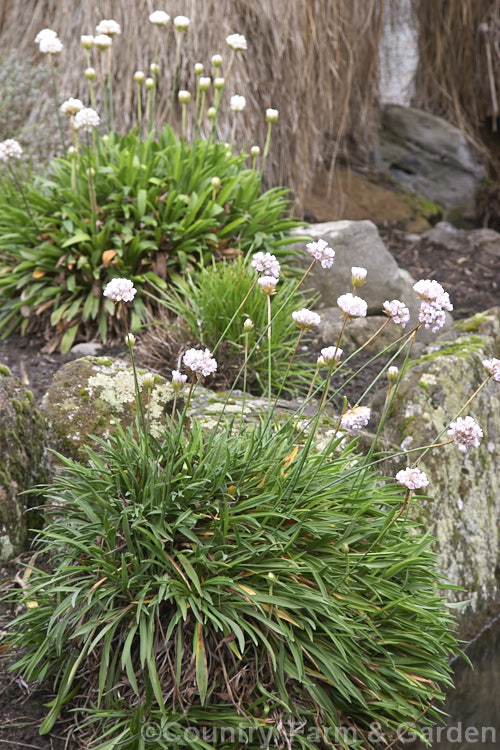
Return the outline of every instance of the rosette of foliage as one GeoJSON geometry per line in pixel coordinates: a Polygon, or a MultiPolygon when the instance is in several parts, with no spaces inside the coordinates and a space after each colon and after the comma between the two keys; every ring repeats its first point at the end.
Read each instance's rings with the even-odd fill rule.
{"type": "Polygon", "coordinates": [[[145,320],[148,305],[154,315],[154,303],[142,295],[150,281],[163,285],[173,273],[182,273],[200,263],[263,249],[279,255],[289,243],[284,234],[301,222],[286,216],[288,190],[277,187],[261,193],[261,175],[257,170],[245,168],[245,154],[235,155],[222,143],[201,139],[189,144],[178,138],[167,125],[161,133],[142,142],[134,132],[122,136],[112,133],[67,159],[55,159],[47,173],[24,185],[23,191],[5,178],[0,195],[0,330],[5,337],[18,328],[22,331],[40,329],[60,341],[62,351],[68,351],[76,337],[87,338],[99,333],[103,340],[116,331],[114,305],[102,298],[101,289],[114,276],[131,278],[138,290],[131,317],[133,329],[145,320]],[[211,183],[213,177],[220,179],[220,188],[211,183]]]}
{"type": "Polygon", "coordinates": [[[429,536],[401,512],[403,497],[393,481],[384,483],[354,451],[354,442],[340,450],[338,437],[323,452],[294,447],[294,434],[289,428],[215,431],[209,434],[196,421],[186,435],[174,427],[159,442],[148,436],[138,442],[123,434],[101,444],[99,454],[90,450],[88,466],[64,460],[64,471],[45,492],[54,502],[54,515],[39,537],[39,552],[53,568],[33,569],[25,590],[13,594],[21,611],[11,628],[10,642],[21,649],[16,668],[28,680],[52,681],[56,695],[41,730],[48,733],[68,699],[87,714],[86,727],[78,737],[80,746],[134,750],[150,747],[143,727],[154,732],[154,748],[261,748],[263,731],[281,745],[318,750],[338,736],[337,747],[370,748],[369,730],[374,721],[389,742],[401,726],[430,724],[439,712],[433,705],[450,682],[448,660],[456,648],[450,616],[439,591],[429,536]],[[193,730],[238,727],[235,741],[201,742],[193,730]],[[351,740],[343,742],[341,728],[351,728],[351,740]]]}

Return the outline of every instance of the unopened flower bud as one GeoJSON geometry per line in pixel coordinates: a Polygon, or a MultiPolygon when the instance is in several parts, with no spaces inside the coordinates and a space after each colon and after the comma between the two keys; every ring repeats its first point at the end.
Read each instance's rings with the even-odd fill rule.
{"type": "Polygon", "coordinates": [[[145,86],[147,90],[149,90],[153,88],[155,84],[154,79],[150,77],[149,77],[145,79],[145,86]]]}
{"type": "Polygon", "coordinates": [[[70,146],[67,150],[67,155],[70,160],[72,160],[76,158],[78,154],[78,150],[73,146],[70,146]]]}
{"type": "Polygon", "coordinates": [[[266,111],[266,121],[269,123],[276,123],[278,120],[279,115],[279,111],[276,109],[268,108],[266,111]]]}
{"type": "Polygon", "coordinates": [[[345,554],[347,554],[349,551],[349,545],[345,542],[340,545],[340,550],[345,554]]]}
{"type": "Polygon", "coordinates": [[[88,50],[91,49],[94,44],[94,36],[90,35],[82,35],[81,38],[81,44],[83,48],[88,50]]]}
{"type": "Polygon", "coordinates": [[[207,110],[207,115],[209,119],[215,119],[217,112],[216,108],[212,106],[207,110]]]}
{"type": "Polygon", "coordinates": [[[214,89],[219,90],[223,88],[225,84],[225,79],[222,77],[216,77],[214,80],[214,89]]]}
{"type": "Polygon", "coordinates": [[[203,74],[204,70],[204,66],[202,63],[198,62],[194,64],[194,72],[196,76],[200,76],[203,74]]]}
{"type": "Polygon", "coordinates": [[[144,72],[142,71],[136,71],[134,74],[134,81],[139,84],[143,83],[146,77],[144,72]]]}
{"type": "Polygon", "coordinates": [[[191,99],[191,94],[189,91],[185,90],[180,90],[178,93],[178,99],[181,104],[187,104],[191,99]]]}
{"type": "Polygon", "coordinates": [[[187,375],[182,373],[177,370],[172,370],[172,387],[174,391],[178,392],[182,390],[187,380],[187,375]]]}
{"type": "Polygon", "coordinates": [[[144,386],[147,390],[152,390],[155,384],[155,377],[153,373],[147,372],[149,373],[145,373],[142,377],[142,382],[144,386]]]}
{"type": "Polygon", "coordinates": [[[254,329],[254,325],[253,321],[249,318],[247,318],[244,322],[243,328],[245,332],[248,332],[254,329]]]}
{"type": "Polygon", "coordinates": [[[221,181],[219,177],[217,176],[213,176],[215,177],[211,178],[211,184],[214,189],[219,189],[221,186],[221,181]]]}
{"type": "Polygon", "coordinates": [[[396,366],[390,366],[387,371],[387,377],[390,383],[396,382],[399,376],[399,368],[396,366]]]}
{"type": "Polygon", "coordinates": [[[125,338],[125,341],[126,345],[130,346],[134,346],[134,345],[136,341],[136,337],[132,333],[128,333],[125,338]]]}
{"type": "Polygon", "coordinates": [[[150,64],[150,71],[153,75],[157,75],[159,72],[159,70],[160,68],[158,63],[157,63],[154,62],[150,64]]]}
{"type": "Polygon", "coordinates": [[[251,147],[250,152],[253,157],[257,157],[260,155],[261,151],[260,147],[257,145],[255,145],[251,147]]]}
{"type": "Polygon", "coordinates": [[[351,267],[351,282],[354,288],[358,288],[366,283],[367,269],[360,267],[351,267]]]}
{"type": "Polygon", "coordinates": [[[222,65],[223,60],[221,55],[219,54],[214,54],[211,58],[211,64],[216,68],[220,68],[222,65]]]}
{"type": "Polygon", "coordinates": [[[96,173],[94,168],[92,167],[89,168],[87,168],[86,172],[88,177],[89,176],[91,177],[95,176],[96,173]]]}
{"type": "Polygon", "coordinates": [[[91,67],[88,67],[85,71],[85,78],[88,80],[95,80],[97,74],[96,73],[95,69],[91,67]]]}
{"type": "Polygon", "coordinates": [[[202,91],[206,91],[210,88],[211,82],[211,78],[209,77],[205,77],[201,76],[199,80],[199,89],[202,91]]]}
{"type": "Polygon", "coordinates": [[[179,32],[186,32],[190,24],[190,19],[185,16],[180,15],[175,17],[173,22],[175,30],[179,32]]]}

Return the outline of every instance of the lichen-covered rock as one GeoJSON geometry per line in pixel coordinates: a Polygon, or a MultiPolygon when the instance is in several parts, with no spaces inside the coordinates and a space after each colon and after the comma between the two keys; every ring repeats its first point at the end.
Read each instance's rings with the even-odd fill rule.
{"type": "Polygon", "coordinates": [[[27,514],[27,510],[40,501],[27,494],[20,494],[47,480],[47,463],[44,442],[44,433],[43,418],[34,406],[32,393],[26,390],[21,382],[11,374],[7,367],[0,365],[0,563],[4,563],[22,552],[25,546],[29,528],[37,525],[36,513],[27,514]]]}
{"type": "MultiPolygon", "coordinates": [[[[120,425],[125,428],[134,423],[137,413],[133,372],[131,366],[125,362],[108,358],[86,357],[65,364],[56,374],[53,383],[43,398],[42,408],[49,426],[49,446],[63,455],[74,458],[81,458],[85,446],[89,444],[91,434],[105,439],[120,425]]],[[[170,383],[158,375],[139,369],[138,378],[143,409],[152,435],[159,435],[166,424],[166,415],[171,411],[173,400],[173,391],[170,383]]]]}
{"type": "MultiPolygon", "coordinates": [[[[412,510],[437,538],[437,558],[440,571],[452,583],[464,588],[464,592],[450,592],[450,600],[471,600],[462,615],[483,610],[499,595],[500,534],[500,384],[490,381],[461,414],[473,416],[485,434],[479,446],[464,455],[454,444],[428,450],[419,465],[428,475],[430,482],[424,497],[414,496],[412,510]]],[[[421,357],[403,379],[394,403],[387,434],[392,443],[408,450],[447,440],[446,430],[449,422],[457,417],[463,406],[484,381],[486,376],[481,363],[481,359],[499,356],[498,343],[493,336],[468,333],[448,342],[442,338],[421,357]]],[[[483,314],[483,320],[490,320],[490,330],[497,329],[500,320],[497,309],[483,314]]],[[[406,466],[406,459],[402,457],[390,467],[395,471],[406,466]]],[[[408,463],[416,461],[420,455],[418,451],[407,456],[408,463]]]]}

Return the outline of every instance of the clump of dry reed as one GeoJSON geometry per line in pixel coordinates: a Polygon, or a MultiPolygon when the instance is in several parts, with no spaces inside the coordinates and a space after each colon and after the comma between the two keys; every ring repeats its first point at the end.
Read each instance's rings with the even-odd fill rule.
{"type": "MultiPolygon", "coordinates": [[[[273,134],[273,149],[266,167],[266,184],[286,184],[294,190],[297,211],[320,163],[334,165],[338,155],[349,153],[363,159],[373,150],[377,130],[378,46],[385,0],[225,0],[173,0],[160,5],[173,17],[178,14],[188,15],[192,23],[185,40],[179,83],[181,88],[193,88],[193,63],[200,60],[208,68],[211,55],[217,52],[228,56],[224,37],[230,33],[242,33],[247,37],[249,49],[235,64],[228,87],[228,94],[239,93],[247,98],[247,106],[239,137],[239,145],[263,145],[266,133],[265,108],[272,107],[280,110],[280,119],[273,134]]],[[[58,62],[61,97],[73,96],[86,97],[87,89],[83,73],[85,63],[79,40],[82,33],[94,33],[96,24],[103,18],[114,18],[122,25],[123,33],[114,43],[114,58],[117,125],[122,130],[133,125],[135,86],[132,75],[136,69],[147,70],[153,58],[156,41],[160,38],[159,59],[161,70],[169,77],[160,82],[156,125],[163,123],[168,106],[175,48],[172,29],[158,30],[148,22],[148,14],[158,7],[152,0],[137,0],[133,4],[111,0],[75,2],[71,0],[10,0],[0,4],[0,48],[17,47],[23,56],[36,59],[37,48],[33,41],[37,32],[44,27],[54,28],[66,46],[58,62]]],[[[51,105],[49,90],[32,113],[34,119],[42,119],[51,105]]],[[[220,120],[220,138],[228,140],[232,121],[223,108],[220,120]]]]}

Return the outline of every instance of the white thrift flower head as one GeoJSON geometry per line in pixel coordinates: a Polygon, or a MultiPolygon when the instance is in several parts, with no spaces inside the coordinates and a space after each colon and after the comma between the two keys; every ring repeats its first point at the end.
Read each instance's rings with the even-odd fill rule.
{"type": "Polygon", "coordinates": [[[239,34],[232,34],[226,37],[226,42],[230,48],[236,51],[247,51],[247,43],[246,39],[243,35],[239,34]]]}
{"type": "Polygon", "coordinates": [[[39,32],[38,33],[35,38],[35,44],[39,44],[42,39],[47,37],[50,38],[57,38],[57,34],[58,33],[53,30],[48,28],[44,28],[39,32]]]}
{"type": "Polygon", "coordinates": [[[139,84],[143,83],[146,77],[144,72],[142,71],[136,71],[133,77],[135,82],[139,84]]]}
{"type": "Polygon", "coordinates": [[[276,289],[275,288],[278,282],[278,278],[271,276],[263,276],[258,279],[258,283],[263,293],[270,296],[276,293],[276,289]]]}
{"type": "Polygon", "coordinates": [[[100,34],[94,37],[94,43],[95,47],[102,51],[106,50],[112,46],[112,39],[110,35],[104,34],[100,34]]]}
{"type": "Polygon", "coordinates": [[[159,72],[160,68],[158,63],[153,62],[153,63],[150,64],[150,71],[153,75],[157,75],[159,72]]]}
{"type": "Polygon", "coordinates": [[[81,101],[81,100],[70,97],[68,100],[64,101],[60,107],[60,111],[67,116],[74,116],[79,111],[85,107],[81,101]]]}
{"type": "Polygon", "coordinates": [[[222,65],[223,59],[221,55],[219,54],[213,54],[211,58],[211,64],[216,68],[220,68],[222,65]]]}
{"type": "Polygon", "coordinates": [[[196,62],[194,66],[194,70],[195,76],[200,76],[202,75],[204,71],[204,67],[203,63],[199,62],[196,62]]]}
{"type": "Polygon", "coordinates": [[[106,286],[103,292],[103,296],[107,297],[114,302],[132,302],[137,291],[133,285],[131,280],[124,278],[113,278],[106,286]]]}
{"type": "Polygon", "coordinates": [[[347,293],[340,296],[337,300],[337,304],[347,318],[366,317],[367,311],[367,305],[366,301],[357,296],[355,296],[351,293],[347,293]]]}
{"type": "Polygon", "coordinates": [[[313,311],[304,308],[297,311],[292,312],[292,317],[294,321],[300,330],[308,330],[320,324],[321,319],[319,315],[313,311]]]}
{"type": "Polygon", "coordinates": [[[215,189],[219,189],[221,186],[221,179],[217,176],[215,176],[211,178],[211,186],[215,189]]]}
{"type": "Polygon", "coordinates": [[[160,27],[162,26],[166,26],[170,19],[170,16],[164,11],[160,10],[156,10],[149,15],[149,21],[153,24],[160,27]]]}
{"type": "Polygon", "coordinates": [[[390,383],[397,381],[400,371],[398,367],[396,366],[390,366],[387,370],[387,377],[390,383]]]}
{"type": "Polygon", "coordinates": [[[185,90],[180,90],[178,93],[178,99],[181,104],[187,104],[191,99],[191,94],[189,91],[185,90]]]}
{"type": "Polygon", "coordinates": [[[85,71],[85,78],[88,80],[95,80],[97,75],[96,70],[91,67],[87,67],[85,71]]]}
{"type": "Polygon", "coordinates": [[[266,121],[269,123],[273,124],[277,122],[279,117],[279,111],[276,109],[269,108],[267,109],[266,110],[266,121]]]}
{"type": "Polygon", "coordinates": [[[207,117],[212,120],[215,119],[216,115],[217,115],[217,111],[215,107],[211,106],[207,111],[207,117]]]}
{"type": "Polygon", "coordinates": [[[371,414],[370,408],[362,406],[355,406],[346,410],[346,411],[341,418],[341,426],[346,429],[356,431],[364,427],[368,424],[371,414]]]}
{"type": "Polygon", "coordinates": [[[175,17],[173,22],[175,30],[179,32],[186,32],[189,27],[190,23],[190,19],[188,17],[181,15],[175,17]]]}
{"type": "Polygon", "coordinates": [[[276,257],[272,254],[267,252],[257,252],[252,256],[251,266],[255,268],[258,272],[268,276],[279,278],[280,270],[280,264],[276,257]]]}
{"type": "Polygon", "coordinates": [[[183,365],[192,372],[205,377],[217,371],[217,363],[208,349],[200,350],[192,348],[192,349],[187,350],[183,357],[183,365]]]}
{"type": "Polygon", "coordinates": [[[230,99],[230,109],[234,112],[239,112],[244,110],[246,106],[246,100],[244,96],[237,95],[233,95],[230,99]]]}
{"type": "Polygon", "coordinates": [[[136,338],[134,334],[130,333],[127,333],[125,337],[125,342],[127,346],[134,346],[136,342],[136,338]]]}
{"type": "Polygon", "coordinates": [[[478,447],[480,440],[483,436],[483,432],[481,428],[470,415],[463,418],[460,417],[455,421],[451,423],[447,433],[455,443],[460,451],[465,453],[471,448],[478,447]]]}
{"type": "Polygon", "coordinates": [[[40,53],[54,55],[59,54],[62,50],[64,45],[57,36],[49,36],[45,35],[40,39],[39,44],[40,53]]]}
{"type": "Polygon", "coordinates": [[[172,370],[172,386],[174,390],[178,392],[182,390],[187,380],[187,375],[182,373],[178,370],[172,370]]]}
{"type": "Polygon", "coordinates": [[[343,349],[333,346],[321,348],[321,354],[318,358],[317,363],[320,367],[326,366],[330,366],[332,364],[341,362],[340,361],[343,353],[343,349]]]}
{"type": "Polygon", "coordinates": [[[367,273],[367,269],[360,267],[351,267],[351,282],[354,288],[357,288],[365,284],[366,280],[367,273]]]}
{"type": "Polygon", "coordinates": [[[487,374],[496,382],[500,382],[500,359],[493,358],[491,359],[482,361],[482,365],[487,374]]]}
{"type": "Polygon", "coordinates": [[[82,35],[80,39],[82,47],[87,50],[91,49],[94,45],[94,36],[92,35],[82,35]]]}
{"type": "Polygon", "coordinates": [[[111,37],[121,34],[121,29],[120,24],[116,21],[112,19],[104,19],[96,26],[96,30],[98,35],[106,35],[111,37]]]}
{"type": "Polygon", "coordinates": [[[246,318],[243,325],[243,331],[247,333],[254,329],[254,324],[251,318],[246,318]]]}
{"type": "Polygon", "coordinates": [[[329,268],[333,265],[333,261],[335,256],[335,251],[329,247],[326,241],[321,238],[317,241],[306,244],[306,250],[316,261],[320,262],[323,268],[329,268]]]}
{"type": "Polygon", "coordinates": [[[394,323],[404,329],[406,326],[410,318],[410,313],[408,307],[401,301],[395,299],[391,301],[385,301],[383,305],[384,313],[391,318],[394,323]]]}
{"type": "Polygon", "coordinates": [[[206,91],[210,88],[211,82],[211,78],[209,77],[200,76],[199,81],[199,89],[202,91],[206,91]]]}
{"type": "Polygon", "coordinates": [[[214,80],[214,89],[218,90],[222,89],[225,85],[225,79],[222,77],[216,77],[214,80]]]}
{"type": "Polygon", "coordinates": [[[24,151],[16,139],[7,139],[0,143],[0,161],[6,163],[15,159],[20,159],[24,151]]]}
{"type": "Polygon", "coordinates": [[[76,113],[74,120],[74,126],[76,130],[82,129],[87,132],[90,132],[94,128],[99,126],[100,122],[100,118],[97,112],[91,108],[83,108],[76,113]]]}
{"type": "Polygon", "coordinates": [[[408,468],[398,472],[395,477],[397,482],[408,489],[411,490],[421,489],[429,484],[429,480],[424,472],[417,468],[408,468]]]}
{"type": "Polygon", "coordinates": [[[430,302],[424,300],[421,304],[418,316],[418,321],[424,324],[425,329],[431,328],[432,332],[436,332],[442,328],[446,321],[446,316],[443,309],[430,302]]]}
{"type": "Polygon", "coordinates": [[[453,306],[450,301],[449,295],[436,280],[422,279],[414,284],[413,289],[422,300],[431,303],[440,308],[451,312],[453,310],[453,306]]]}
{"type": "Polygon", "coordinates": [[[152,89],[154,87],[155,83],[154,79],[150,77],[149,77],[145,79],[145,88],[148,90],[152,89]]]}
{"type": "Polygon", "coordinates": [[[250,153],[252,157],[257,157],[260,155],[261,151],[260,147],[257,145],[251,146],[250,153]]]}

